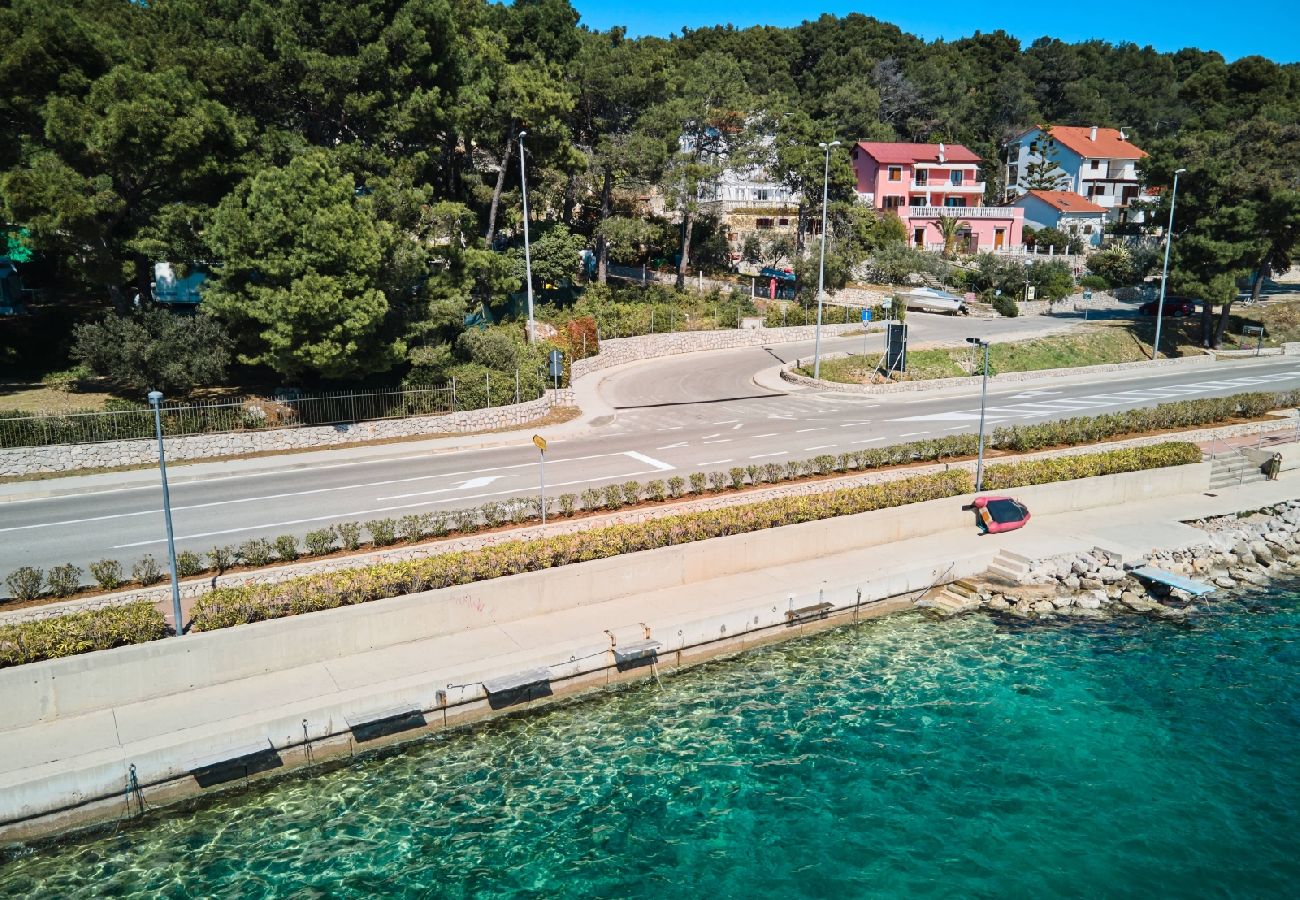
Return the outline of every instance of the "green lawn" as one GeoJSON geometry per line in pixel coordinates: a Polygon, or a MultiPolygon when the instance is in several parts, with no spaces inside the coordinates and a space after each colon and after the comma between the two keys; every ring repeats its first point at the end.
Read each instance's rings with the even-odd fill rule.
{"type": "MultiPolygon", "coordinates": [[[[989,374],[1142,361],[1150,358],[1149,338],[1144,339],[1145,323],[1116,323],[1091,327],[1086,330],[1017,342],[995,343],[990,348],[989,374]]],[[[908,355],[908,380],[927,380],[980,374],[981,359],[976,348],[959,347],[910,351],[908,355]]],[[[822,379],[848,383],[866,383],[872,376],[881,356],[877,354],[864,357],[860,355],[824,361],[822,365],[822,379]]],[[[1172,346],[1162,338],[1165,353],[1181,356],[1193,349],[1185,345],[1172,346]]],[[[812,374],[807,369],[801,369],[801,374],[812,374]]]]}

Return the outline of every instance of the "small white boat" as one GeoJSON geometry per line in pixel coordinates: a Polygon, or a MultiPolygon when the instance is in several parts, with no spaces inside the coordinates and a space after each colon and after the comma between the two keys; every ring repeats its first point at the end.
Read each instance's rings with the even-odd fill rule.
{"type": "Polygon", "coordinates": [[[910,290],[899,295],[900,299],[904,302],[907,308],[928,312],[960,314],[966,311],[965,302],[961,297],[948,292],[936,289],[923,287],[910,290]]]}

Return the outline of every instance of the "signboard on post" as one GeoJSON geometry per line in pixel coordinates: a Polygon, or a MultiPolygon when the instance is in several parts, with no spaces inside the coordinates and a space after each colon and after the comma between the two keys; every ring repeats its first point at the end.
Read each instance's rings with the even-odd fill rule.
{"type": "Polygon", "coordinates": [[[885,358],[886,372],[906,372],[907,332],[906,322],[890,322],[886,327],[885,358]]]}
{"type": "Polygon", "coordinates": [[[540,516],[542,525],[546,524],[547,515],[545,485],[545,452],[547,448],[547,442],[540,434],[533,434],[532,441],[539,451],[539,484],[540,516]]]}
{"type": "Polygon", "coordinates": [[[549,373],[553,379],[557,379],[562,375],[563,359],[563,355],[561,351],[557,349],[550,350],[548,358],[549,366],[549,373]]]}
{"type": "Polygon", "coordinates": [[[1265,330],[1263,326],[1256,326],[1248,325],[1243,327],[1243,335],[1255,335],[1257,343],[1255,355],[1259,356],[1262,346],[1262,340],[1265,330]]]}
{"type": "Polygon", "coordinates": [[[547,442],[541,435],[534,435],[531,440],[537,448],[544,453],[547,448],[547,442]]]}
{"type": "Polygon", "coordinates": [[[865,308],[861,310],[861,322],[868,323],[872,321],[872,310],[865,308]]]}
{"type": "Polygon", "coordinates": [[[1036,297],[1036,286],[1032,285],[1027,285],[1026,290],[1026,301],[1033,301],[1036,297]]]}

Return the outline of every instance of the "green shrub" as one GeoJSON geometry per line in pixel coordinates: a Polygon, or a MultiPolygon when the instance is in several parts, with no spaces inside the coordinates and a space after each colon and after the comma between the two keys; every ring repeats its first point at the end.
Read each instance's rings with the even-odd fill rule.
{"type": "Polygon", "coordinates": [[[44,570],[28,566],[23,566],[9,574],[6,579],[6,584],[13,599],[21,601],[29,601],[39,598],[44,580],[44,570]]]}
{"type": "Polygon", "coordinates": [[[506,511],[504,505],[497,501],[489,501],[480,507],[481,514],[486,527],[491,528],[498,527],[504,523],[506,518],[506,511]]]}
{"type": "Polygon", "coordinates": [[[606,486],[603,490],[604,504],[605,508],[612,510],[619,509],[623,504],[623,493],[620,485],[612,484],[606,486]]]}
{"type": "Polygon", "coordinates": [[[629,505],[636,504],[641,500],[642,488],[639,482],[633,480],[624,483],[621,487],[622,496],[625,503],[629,505]]]}
{"type": "Polygon", "coordinates": [[[335,526],[339,537],[340,542],[344,550],[353,551],[359,549],[361,542],[361,527],[358,523],[352,522],[344,522],[335,526]]]}
{"type": "Polygon", "coordinates": [[[0,667],[8,667],[160,639],[166,636],[167,628],[163,617],[149,601],[140,601],[125,605],[107,607],[11,625],[0,626],[0,667]]]}
{"type": "Polygon", "coordinates": [[[379,564],[352,570],[308,575],[270,584],[250,584],[218,589],[202,596],[193,607],[194,628],[201,631],[346,605],[584,561],[733,534],[738,534],[964,494],[972,487],[970,472],[954,470],[809,496],[781,498],[751,504],[675,515],[640,523],[613,525],[539,538],[514,540],[475,550],[456,551],[422,559],[379,564]]]}
{"type": "Polygon", "coordinates": [[[510,522],[517,524],[522,524],[534,518],[540,518],[540,499],[533,497],[517,497],[506,500],[507,514],[510,522]]]}
{"type": "Polygon", "coordinates": [[[811,462],[814,472],[821,475],[831,474],[835,468],[835,457],[828,454],[817,455],[811,462]]]}
{"type": "Polygon", "coordinates": [[[992,305],[996,312],[1005,317],[1018,317],[1019,313],[1018,304],[1015,298],[1007,294],[1003,294],[994,297],[992,301],[992,305]]]}
{"type": "Polygon", "coordinates": [[[445,512],[440,511],[433,513],[427,515],[427,526],[429,535],[435,537],[443,537],[447,535],[449,531],[449,515],[445,512]]]}
{"type": "Polygon", "coordinates": [[[140,584],[146,586],[155,584],[162,580],[164,574],[157,561],[150,555],[146,555],[132,566],[132,578],[140,584]]]}
{"type": "Polygon", "coordinates": [[[181,551],[176,554],[177,577],[191,577],[200,574],[204,569],[201,556],[193,551],[181,551]]]}
{"type": "Polygon", "coordinates": [[[559,496],[558,501],[561,516],[568,517],[574,515],[578,499],[577,495],[570,493],[566,493],[559,496]]]}
{"type": "Polygon", "coordinates": [[[366,521],[364,527],[370,535],[372,544],[377,547],[389,546],[396,541],[395,520],[388,518],[366,521]]]}
{"type": "Polygon", "coordinates": [[[776,483],[780,481],[784,471],[782,465],[775,463],[769,463],[762,466],[763,478],[766,483],[776,483]]]}
{"type": "Polygon", "coordinates": [[[429,532],[429,523],[427,514],[410,514],[401,517],[397,523],[397,532],[401,539],[408,543],[416,543],[423,539],[429,532]]]}
{"type": "Polygon", "coordinates": [[[235,554],[231,547],[225,546],[214,546],[207,554],[210,567],[215,570],[217,574],[223,573],[231,567],[235,558],[235,554]]]}
{"type": "Polygon", "coordinates": [[[761,481],[761,467],[754,464],[750,464],[745,467],[745,472],[751,485],[758,485],[761,481]]]}
{"type": "Polygon", "coordinates": [[[452,516],[456,527],[457,531],[463,533],[469,533],[477,530],[479,522],[479,511],[474,508],[463,508],[453,512],[452,516]]]}
{"type": "Polygon", "coordinates": [[[582,505],[585,510],[592,511],[599,509],[602,505],[602,494],[600,490],[595,488],[590,488],[582,490],[581,495],[582,505]]]}
{"type": "Polygon", "coordinates": [[[247,540],[238,545],[235,552],[236,557],[242,564],[253,567],[260,567],[268,565],[274,559],[274,554],[271,544],[263,538],[247,540]]]}
{"type": "Polygon", "coordinates": [[[799,461],[789,461],[784,464],[784,478],[787,480],[793,480],[799,478],[803,473],[804,469],[803,464],[799,461]]]}
{"type": "Polygon", "coordinates": [[[52,596],[61,598],[70,596],[78,592],[81,587],[83,572],[81,568],[69,563],[64,565],[52,567],[46,575],[46,583],[52,596]]]}
{"type": "Polygon", "coordinates": [[[733,467],[729,469],[727,474],[730,480],[730,484],[733,489],[740,489],[745,486],[747,472],[745,468],[741,467],[733,467]]]}
{"type": "Polygon", "coordinates": [[[728,481],[728,477],[726,473],[721,471],[712,471],[707,474],[709,487],[712,492],[720,492],[726,488],[728,481]]]}
{"type": "Polygon", "coordinates": [[[125,578],[123,568],[120,562],[110,559],[102,559],[89,565],[90,573],[100,588],[106,590],[113,590],[122,585],[125,578]]]}
{"type": "Polygon", "coordinates": [[[1079,286],[1084,289],[1091,290],[1106,290],[1110,286],[1106,278],[1099,275],[1089,274],[1082,277],[1079,281],[1079,286]]]}
{"type": "Polygon", "coordinates": [[[664,481],[659,479],[655,479],[646,483],[645,488],[645,494],[648,499],[655,502],[664,501],[666,494],[666,490],[664,481]]]}
{"type": "Polygon", "coordinates": [[[676,500],[684,495],[686,488],[686,482],[681,476],[671,476],[666,483],[667,488],[669,495],[676,500]]]}
{"type": "Polygon", "coordinates": [[[305,535],[305,543],[309,554],[315,556],[324,556],[333,552],[336,546],[337,534],[333,526],[322,529],[310,531],[305,535]]]}
{"type": "Polygon", "coordinates": [[[279,535],[274,540],[275,555],[281,560],[287,562],[296,560],[300,557],[299,542],[295,535],[279,535]]]}
{"type": "Polygon", "coordinates": [[[692,493],[699,494],[704,493],[707,487],[707,477],[704,473],[697,472],[689,474],[689,481],[692,493]]]}
{"type": "Polygon", "coordinates": [[[1120,449],[1098,453],[1063,456],[993,465],[986,467],[984,478],[984,490],[997,490],[1129,472],[1141,471],[1200,462],[1202,458],[1201,450],[1197,445],[1187,442],[1171,442],[1154,445],[1120,449]]]}

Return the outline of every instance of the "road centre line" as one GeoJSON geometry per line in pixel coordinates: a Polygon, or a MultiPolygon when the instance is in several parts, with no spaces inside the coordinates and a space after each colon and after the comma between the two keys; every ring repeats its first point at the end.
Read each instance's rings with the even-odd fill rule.
{"type": "Polygon", "coordinates": [[[657,447],[656,450],[660,450],[675,449],[689,446],[689,442],[685,441],[681,441],[673,444],[657,447]]]}
{"type": "Polygon", "coordinates": [[[788,451],[781,451],[777,452],[753,455],[749,457],[750,460],[788,455],[788,451]]]}
{"type": "Polygon", "coordinates": [[[719,439],[713,440],[707,440],[701,442],[704,444],[715,444],[720,443],[731,442],[732,439],[728,438],[723,438],[719,439]]]}
{"type": "Polygon", "coordinates": [[[724,459],[712,461],[703,461],[696,464],[698,466],[705,466],[718,465],[732,462],[735,460],[728,458],[730,459],[724,459]]]}
{"type": "Polygon", "coordinates": [[[813,427],[801,429],[797,429],[794,433],[804,433],[819,430],[824,430],[823,425],[818,427],[813,427]]]}
{"type": "Polygon", "coordinates": [[[876,437],[865,439],[852,441],[851,443],[856,444],[864,444],[878,442],[886,439],[883,437],[876,437]]]}
{"type": "Polygon", "coordinates": [[[720,437],[722,433],[716,433],[712,434],[703,436],[703,439],[706,440],[720,437]]]}
{"type": "Polygon", "coordinates": [[[773,432],[771,433],[767,433],[759,435],[755,435],[754,438],[765,438],[775,436],[777,436],[781,433],[773,432]]]}
{"type": "Polygon", "coordinates": [[[826,445],[818,445],[810,447],[804,448],[804,452],[809,452],[822,449],[832,448],[836,445],[832,444],[826,445]]]}

